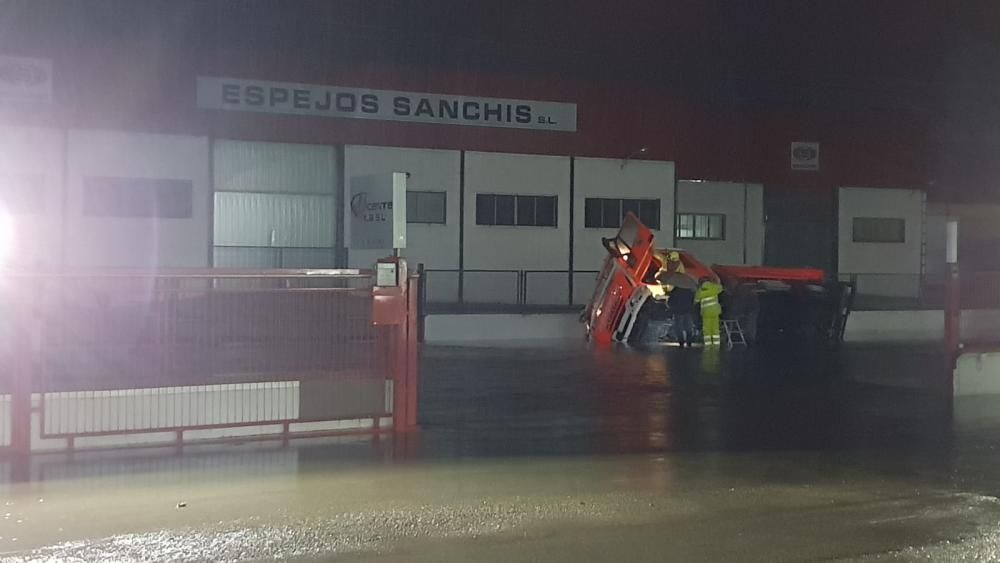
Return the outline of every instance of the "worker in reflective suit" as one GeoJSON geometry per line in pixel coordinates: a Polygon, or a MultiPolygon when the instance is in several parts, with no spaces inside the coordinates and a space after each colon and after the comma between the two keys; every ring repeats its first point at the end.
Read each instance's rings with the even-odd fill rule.
{"type": "Polygon", "coordinates": [[[681,261],[679,252],[675,251],[668,251],[654,250],[654,256],[659,263],[660,267],[656,275],[657,277],[661,277],[667,274],[676,273],[685,274],[684,264],[681,261]]]}
{"type": "Polygon", "coordinates": [[[722,310],[719,297],[723,290],[722,286],[706,277],[701,279],[695,298],[700,305],[704,343],[707,346],[721,345],[720,326],[720,318],[722,310]]]}

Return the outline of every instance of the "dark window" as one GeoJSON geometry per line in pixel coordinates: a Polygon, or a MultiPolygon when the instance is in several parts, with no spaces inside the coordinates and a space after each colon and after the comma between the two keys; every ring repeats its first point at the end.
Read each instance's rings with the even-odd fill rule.
{"type": "Polygon", "coordinates": [[[91,216],[161,218],[191,218],[193,211],[193,186],[191,180],[110,177],[87,177],[83,179],[84,189],[83,214],[91,216]]]}
{"type": "Polygon", "coordinates": [[[585,203],[585,228],[620,228],[622,220],[628,213],[632,213],[638,217],[642,223],[651,229],[660,230],[660,199],[629,199],[607,198],[586,198],[585,203]]]}
{"type": "Polygon", "coordinates": [[[476,220],[478,225],[508,225],[553,227],[557,225],[557,197],[551,196],[477,194],[476,220]]]}
{"type": "Polygon", "coordinates": [[[545,227],[555,227],[557,224],[557,198],[554,196],[545,196],[543,197],[534,197],[535,203],[535,225],[545,227]]]}
{"type": "Polygon", "coordinates": [[[621,211],[621,217],[624,218],[629,213],[631,213],[642,220],[641,213],[641,204],[640,200],[630,199],[624,199],[620,201],[622,206],[621,211]]]}
{"type": "Polygon", "coordinates": [[[651,229],[658,230],[660,229],[660,200],[639,200],[640,208],[638,215],[642,223],[651,229]]]}
{"type": "Polygon", "coordinates": [[[509,195],[495,195],[496,207],[496,215],[495,225],[515,225],[515,218],[516,200],[515,196],[509,195]]]}
{"type": "Polygon", "coordinates": [[[446,192],[419,191],[407,191],[407,223],[446,224],[446,192]]]}
{"type": "Polygon", "coordinates": [[[889,243],[905,243],[905,219],[899,218],[880,218],[854,217],[852,228],[852,242],[889,243]]]}
{"type": "Polygon", "coordinates": [[[39,214],[45,212],[45,177],[38,175],[15,175],[0,177],[0,201],[11,214],[39,214]]]}
{"type": "Polygon", "coordinates": [[[725,214],[702,214],[680,213],[676,215],[675,238],[680,239],[709,240],[725,240],[725,214]]]}
{"type": "Polygon", "coordinates": [[[621,200],[617,199],[602,199],[602,226],[610,228],[618,228],[621,224],[621,220],[623,216],[621,208],[621,200]]]}
{"type": "Polygon", "coordinates": [[[535,197],[516,197],[516,205],[517,209],[516,224],[520,226],[535,226],[535,197]]]}
{"type": "Polygon", "coordinates": [[[479,225],[494,225],[496,220],[495,215],[496,196],[489,194],[477,194],[476,207],[476,223],[479,225]]]}

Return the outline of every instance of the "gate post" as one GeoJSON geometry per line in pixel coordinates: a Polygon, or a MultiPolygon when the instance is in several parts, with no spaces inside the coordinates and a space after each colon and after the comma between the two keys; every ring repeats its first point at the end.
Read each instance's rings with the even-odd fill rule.
{"type": "Polygon", "coordinates": [[[960,284],[960,271],[958,261],[958,221],[948,221],[946,225],[946,244],[947,278],[945,284],[945,298],[944,341],[949,387],[953,393],[953,376],[961,345],[961,307],[960,284]]]}
{"type": "Polygon", "coordinates": [[[416,429],[418,425],[418,392],[419,370],[419,346],[422,341],[421,332],[422,320],[421,316],[423,291],[422,286],[423,278],[418,274],[410,276],[407,282],[405,303],[407,308],[405,328],[406,369],[407,387],[407,407],[406,430],[416,429]]]}
{"type": "Polygon", "coordinates": [[[394,280],[385,280],[394,284],[379,285],[377,278],[374,288],[373,323],[384,328],[385,342],[384,347],[393,384],[392,399],[393,428],[396,432],[414,430],[417,425],[417,394],[418,344],[420,292],[419,275],[409,273],[405,259],[394,257],[378,261],[382,264],[393,264],[395,271],[394,280]]]}
{"type": "Polygon", "coordinates": [[[38,317],[36,287],[27,280],[22,280],[22,285],[13,285],[11,290],[20,293],[19,303],[15,303],[16,310],[12,342],[14,354],[13,367],[10,377],[10,415],[11,432],[10,450],[19,458],[27,458],[31,451],[31,403],[32,383],[38,357],[38,317]]]}
{"type": "Polygon", "coordinates": [[[400,298],[398,302],[400,321],[394,328],[393,348],[394,356],[394,401],[393,424],[394,430],[398,432],[411,431],[417,429],[418,389],[418,346],[419,318],[418,311],[420,298],[419,275],[408,272],[404,261],[400,260],[400,298]]]}

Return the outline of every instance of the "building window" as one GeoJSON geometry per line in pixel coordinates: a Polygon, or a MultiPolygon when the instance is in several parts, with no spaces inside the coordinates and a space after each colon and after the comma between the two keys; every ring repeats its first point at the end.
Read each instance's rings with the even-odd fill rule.
{"type": "Polygon", "coordinates": [[[854,217],[852,228],[852,242],[877,243],[905,243],[905,219],[899,218],[886,218],[854,217]]]}
{"type": "Polygon", "coordinates": [[[660,199],[629,199],[607,198],[586,198],[585,203],[585,228],[619,228],[625,215],[630,212],[636,215],[642,223],[651,229],[660,230],[660,199]]]}
{"type": "Polygon", "coordinates": [[[422,191],[407,191],[407,223],[435,224],[446,224],[446,192],[422,191]]]}
{"type": "Polygon", "coordinates": [[[675,238],[693,240],[725,240],[725,214],[707,214],[679,213],[676,217],[675,238]]]}
{"type": "Polygon", "coordinates": [[[90,216],[157,218],[184,219],[193,217],[193,186],[190,180],[112,177],[84,177],[83,214],[90,216]]]}
{"type": "Polygon", "coordinates": [[[476,224],[481,225],[557,227],[557,196],[510,195],[492,194],[477,194],[476,207],[476,224]]]}

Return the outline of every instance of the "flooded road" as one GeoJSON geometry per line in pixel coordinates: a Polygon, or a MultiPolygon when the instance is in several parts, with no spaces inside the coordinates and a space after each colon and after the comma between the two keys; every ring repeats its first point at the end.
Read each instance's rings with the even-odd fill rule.
{"type": "Polygon", "coordinates": [[[3,561],[356,561],[605,561],[997,560],[1000,554],[1000,413],[1000,401],[988,397],[952,404],[933,391],[942,384],[942,363],[935,350],[912,346],[851,346],[821,353],[796,351],[711,352],[675,349],[594,351],[572,345],[553,349],[511,346],[496,348],[430,348],[425,351],[421,401],[421,433],[406,438],[301,440],[287,448],[264,442],[222,448],[190,447],[183,454],[146,450],[36,458],[33,483],[1,486],[0,545],[3,561]]]}

